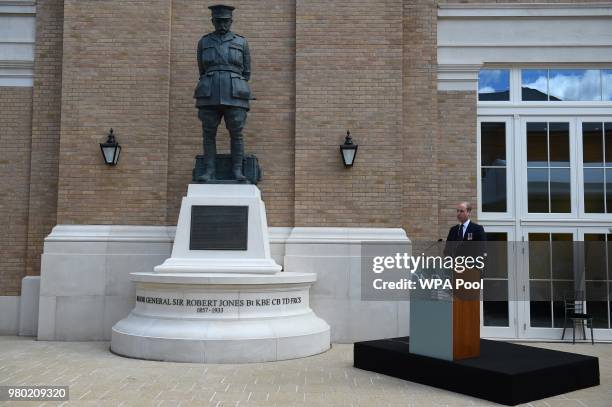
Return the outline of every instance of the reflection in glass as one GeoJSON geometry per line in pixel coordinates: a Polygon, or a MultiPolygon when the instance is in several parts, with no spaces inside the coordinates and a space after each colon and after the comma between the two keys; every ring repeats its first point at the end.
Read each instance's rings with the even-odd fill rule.
{"type": "Polygon", "coordinates": [[[550,279],[550,249],[549,234],[543,233],[529,233],[529,279],[550,279]]]}
{"type": "Polygon", "coordinates": [[[528,167],[544,167],[548,165],[548,153],[547,130],[547,122],[527,122],[527,163],[528,167]]]}
{"type": "Polygon", "coordinates": [[[606,166],[612,166],[612,122],[605,122],[604,125],[605,152],[605,158],[606,166]]]}
{"type": "Polygon", "coordinates": [[[605,170],[606,182],[605,186],[606,192],[606,205],[607,211],[608,213],[612,212],[612,168],[608,168],[605,170]]]}
{"type": "Polygon", "coordinates": [[[603,90],[603,100],[606,101],[612,101],[612,70],[602,70],[603,90]]]}
{"type": "Polygon", "coordinates": [[[525,101],[544,101],[548,100],[548,85],[547,76],[548,74],[546,69],[523,69],[521,72],[521,78],[522,100],[525,101]]]}
{"type": "Polygon", "coordinates": [[[607,295],[607,283],[603,281],[592,282],[588,281],[585,284],[586,306],[586,310],[593,318],[593,328],[608,328],[608,311],[607,306],[608,302],[607,295]]]}
{"type": "Polygon", "coordinates": [[[585,166],[591,167],[596,166],[601,167],[603,164],[603,138],[602,136],[603,132],[602,123],[598,122],[582,122],[583,144],[583,161],[585,166]]]}
{"type": "Polygon", "coordinates": [[[483,69],[479,71],[478,94],[479,101],[510,101],[510,96],[509,92],[510,86],[510,69],[483,69]]]}
{"type": "Polygon", "coordinates": [[[506,157],[506,145],[505,122],[481,122],[481,179],[482,201],[482,210],[485,212],[507,212],[506,157]]]}
{"type": "Polygon", "coordinates": [[[486,267],[483,272],[483,276],[485,279],[496,278],[500,278],[507,279],[508,275],[508,250],[507,233],[503,232],[487,232],[487,244],[486,248],[487,252],[486,267]]]}
{"type": "Polygon", "coordinates": [[[598,168],[584,168],[584,204],[586,213],[605,213],[604,192],[604,169],[598,168]]]}
{"type": "Polygon", "coordinates": [[[485,326],[509,326],[508,297],[508,240],[507,233],[503,232],[487,232],[487,255],[486,266],[483,272],[483,278],[485,279],[483,291],[483,322],[485,326]]]}
{"type": "MultiPolygon", "coordinates": [[[[483,301],[483,322],[484,326],[490,326],[509,327],[508,301],[483,301]]],[[[494,281],[496,283],[500,281],[494,281]]]]}
{"type": "Polygon", "coordinates": [[[552,312],[550,303],[551,299],[551,290],[549,281],[530,281],[529,283],[530,293],[530,326],[535,327],[551,327],[552,323],[552,312]]]}
{"type": "Polygon", "coordinates": [[[481,166],[506,166],[506,157],[505,122],[481,122],[481,166]]]}
{"type": "Polygon", "coordinates": [[[571,213],[571,193],[570,172],[570,168],[550,168],[550,213],[571,213]]]}
{"type": "Polygon", "coordinates": [[[552,121],[549,125],[550,162],[550,166],[560,166],[569,167],[570,162],[569,153],[569,123],[565,122],[556,123],[552,121]]]}
{"type": "Polygon", "coordinates": [[[606,270],[606,243],[604,234],[584,234],[584,251],[585,273],[585,280],[606,280],[607,275],[606,270]]]}
{"type": "Polygon", "coordinates": [[[506,212],[506,198],[507,194],[506,187],[506,168],[482,168],[481,172],[482,192],[482,208],[483,212],[506,212]]]}
{"type": "Polygon", "coordinates": [[[552,281],[553,291],[553,303],[554,327],[561,328],[563,327],[565,315],[565,309],[564,298],[572,298],[574,294],[574,281],[552,281]]]}
{"type": "Polygon", "coordinates": [[[549,213],[548,179],[548,169],[532,168],[528,168],[528,211],[531,213],[549,213]]]}
{"type": "MultiPolygon", "coordinates": [[[[552,233],[551,253],[552,264],[551,262],[552,272],[552,279],[558,279],[573,280],[574,276],[573,267],[573,238],[572,234],[560,233],[552,233]]],[[[563,300],[563,296],[561,296],[555,299],[563,300]]]]}
{"type": "Polygon", "coordinates": [[[597,69],[551,69],[549,72],[549,84],[550,100],[575,101],[602,101],[601,88],[601,72],[597,69]]]}
{"type": "Polygon", "coordinates": [[[604,281],[587,281],[586,283],[585,300],[590,301],[607,301],[607,281],[603,280],[604,281]]]}

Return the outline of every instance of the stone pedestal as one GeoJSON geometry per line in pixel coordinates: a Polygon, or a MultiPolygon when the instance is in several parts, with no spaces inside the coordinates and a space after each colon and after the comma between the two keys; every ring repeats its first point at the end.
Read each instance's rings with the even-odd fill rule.
{"type": "Polygon", "coordinates": [[[128,316],[112,327],[111,351],[121,355],[152,360],[217,363],[235,363],[273,361],[307,356],[326,351],[330,345],[330,329],[328,324],[316,316],[309,306],[309,290],[316,277],[314,273],[280,272],[281,267],[271,258],[264,205],[255,185],[205,185],[190,184],[187,196],[183,200],[171,257],[151,272],[131,273],[136,286],[136,306],[128,316]]]}

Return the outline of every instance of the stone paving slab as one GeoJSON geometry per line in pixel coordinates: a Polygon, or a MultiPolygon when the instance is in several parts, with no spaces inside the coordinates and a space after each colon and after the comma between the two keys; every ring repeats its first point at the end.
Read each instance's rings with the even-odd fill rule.
{"type": "MultiPolygon", "coordinates": [[[[57,342],[37,341],[31,338],[0,336],[0,385],[68,385],[70,389],[70,402],[0,402],[8,406],[144,406],[149,407],[182,406],[241,406],[317,407],[340,406],[355,407],[492,406],[497,404],[486,401],[358,369],[352,367],[353,345],[335,343],[330,350],[322,354],[302,359],[276,362],[233,365],[156,362],[124,358],[110,353],[108,342],[57,342]]],[[[533,407],[612,407],[612,344],[602,344],[528,343],[533,346],[597,356],[600,363],[601,386],[582,390],[526,404],[533,407]]]]}

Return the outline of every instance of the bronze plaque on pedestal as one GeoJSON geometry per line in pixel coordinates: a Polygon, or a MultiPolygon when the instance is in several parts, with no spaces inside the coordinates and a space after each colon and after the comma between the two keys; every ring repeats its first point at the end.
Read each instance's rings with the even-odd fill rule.
{"type": "Polygon", "coordinates": [[[193,205],[191,209],[190,250],[247,250],[248,234],[248,206],[197,206],[193,205]]]}

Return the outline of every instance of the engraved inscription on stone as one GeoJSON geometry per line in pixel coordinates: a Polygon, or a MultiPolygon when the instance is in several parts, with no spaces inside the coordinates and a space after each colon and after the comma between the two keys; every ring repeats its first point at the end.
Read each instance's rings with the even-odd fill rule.
{"type": "Polygon", "coordinates": [[[247,250],[248,232],[248,206],[192,206],[191,217],[190,250],[247,250]]]}
{"type": "Polygon", "coordinates": [[[196,313],[202,313],[219,314],[229,312],[233,308],[264,308],[269,307],[274,308],[292,306],[300,306],[304,303],[301,296],[291,296],[265,297],[245,299],[227,298],[228,299],[218,298],[179,298],[157,297],[142,295],[136,295],[136,303],[153,304],[159,306],[169,306],[180,307],[196,313]]]}

